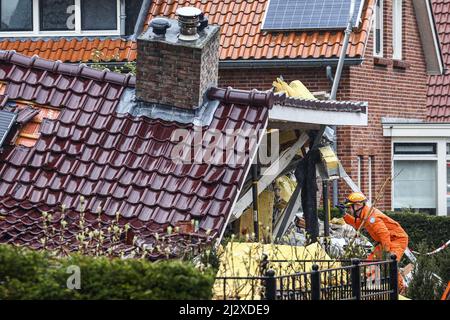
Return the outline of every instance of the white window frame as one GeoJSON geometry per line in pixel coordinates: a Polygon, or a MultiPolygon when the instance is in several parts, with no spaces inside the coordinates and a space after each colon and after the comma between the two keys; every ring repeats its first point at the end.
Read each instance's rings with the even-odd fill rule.
{"type": "Polygon", "coordinates": [[[402,13],[403,8],[402,4],[403,0],[393,0],[392,25],[393,50],[393,59],[398,60],[402,60],[403,43],[402,31],[403,33],[403,11],[402,13]]]}
{"type": "Polygon", "coordinates": [[[376,4],[374,7],[373,28],[373,38],[374,36],[373,45],[373,55],[376,57],[383,57],[384,47],[384,9],[384,0],[377,0],[380,2],[381,14],[380,41],[380,53],[376,53],[377,41],[376,35],[377,23],[377,16],[379,13],[378,7],[376,4]]]}
{"type": "MultiPolygon", "coordinates": [[[[441,157],[446,154],[446,146],[445,141],[440,141],[435,139],[423,138],[425,139],[417,138],[413,139],[409,138],[396,138],[392,139],[391,148],[392,159],[391,170],[391,175],[394,179],[395,171],[395,166],[394,168],[395,161],[407,160],[414,161],[432,161],[436,163],[436,188],[437,192],[436,203],[436,216],[443,214],[443,205],[445,201],[445,211],[446,209],[446,203],[447,197],[442,197],[443,186],[446,186],[446,157],[441,157]],[[404,155],[394,154],[394,147],[395,143],[432,143],[436,144],[436,154],[428,155],[404,155]],[[441,177],[445,178],[445,182],[442,178],[441,177]]],[[[392,181],[391,190],[391,210],[395,211],[394,204],[395,194],[394,181],[392,181]]]]}
{"type": "Polygon", "coordinates": [[[448,174],[447,165],[450,161],[450,154],[447,154],[447,144],[449,144],[450,146],[450,140],[444,142],[445,144],[445,153],[446,157],[445,166],[445,182],[446,190],[445,188],[446,194],[445,200],[447,211],[447,215],[450,216],[450,214],[448,211],[448,207],[447,202],[448,204],[448,199],[450,199],[450,195],[448,192],[448,181],[449,177],[446,175],[448,174]]]}
{"type": "Polygon", "coordinates": [[[74,0],[75,4],[75,30],[57,31],[40,31],[40,23],[39,4],[39,0],[33,0],[33,31],[0,31],[0,37],[33,37],[44,36],[48,37],[57,36],[121,36],[121,15],[124,3],[120,0],[116,0],[117,4],[117,29],[113,30],[93,30],[85,31],[81,30],[81,0],[74,0]]]}

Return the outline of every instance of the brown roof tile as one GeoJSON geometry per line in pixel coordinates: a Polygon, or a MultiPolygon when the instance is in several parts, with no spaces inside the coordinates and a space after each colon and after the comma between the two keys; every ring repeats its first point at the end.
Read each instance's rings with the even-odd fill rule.
{"type": "MultiPolygon", "coordinates": [[[[14,144],[6,145],[0,156],[0,212],[5,218],[0,221],[0,242],[22,244],[42,249],[40,241],[48,227],[61,228],[61,205],[65,204],[69,225],[63,237],[50,237],[47,247],[63,246],[71,250],[77,249],[76,235],[81,212],[85,215],[86,224],[98,229],[106,230],[118,212],[120,225],[130,224],[132,233],[140,242],[153,243],[155,233],[166,233],[167,226],[177,226],[181,223],[188,224],[195,218],[200,226],[191,237],[181,232],[173,236],[176,246],[207,241],[207,230],[211,230],[209,241],[217,237],[224,229],[249,167],[251,151],[247,145],[243,163],[177,163],[170,159],[175,144],[171,140],[172,133],[178,129],[195,130],[193,125],[116,113],[116,108],[124,90],[132,90],[136,79],[109,72],[100,72],[81,66],[69,65],[0,51],[0,83],[5,83],[9,102],[26,99],[35,105],[55,106],[59,112],[56,118],[44,115],[35,144],[24,135],[14,144]],[[43,221],[42,211],[53,213],[53,220],[45,227],[43,221]],[[85,210],[80,209],[80,200],[85,197],[85,210]],[[100,222],[97,211],[101,207],[100,222]]],[[[220,101],[211,123],[202,129],[228,132],[239,128],[261,130],[267,126],[268,110],[273,100],[273,93],[238,91],[227,89],[213,89],[208,97],[220,101]]],[[[120,244],[128,248],[130,243],[123,239],[120,244]]],[[[207,148],[207,140],[202,140],[202,148],[207,148]]],[[[112,245],[105,241],[104,247],[112,245]]],[[[36,128],[29,128],[34,134],[36,128]]]]}

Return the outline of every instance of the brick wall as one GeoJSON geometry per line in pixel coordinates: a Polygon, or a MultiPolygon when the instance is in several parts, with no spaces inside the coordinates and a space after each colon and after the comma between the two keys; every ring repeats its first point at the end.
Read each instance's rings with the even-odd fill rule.
{"type": "MultiPolygon", "coordinates": [[[[426,66],[412,1],[403,1],[403,61],[410,65],[407,69],[401,69],[393,66],[392,56],[393,52],[392,41],[392,1],[384,0],[384,57],[389,65],[385,66],[376,65],[373,57],[373,36],[370,37],[366,50],[365,60],[361,67],[350,67],[350,78],[349,97],[353,100],[363,100],[369,102],[369,126],[365,128],[350,127],[338,130],[338,147],[344,166],[350,175],[356,179],[357,172],[357,156],[362,156],[362,191],[368,194],[368,158],[372,157],[373,161],[372,170],[372,192],[373,198],[391,172],[392,159],[390,138],[383,137],[381,117],[390,117],[424,119],[426,114],[426,103],[427,81],[426,66]]],[[[391,185],[388,184],[384,193],[377,206],[384,209],[391,209],[391,185]]]]}
{"type": "MultiPolygon", "coordinates": [[[[392,1],[384,0],[385,5],[384,14],[384,57],[389,66],[374,65],[373,50],[373,35],[372,31],[366,50],[365,60],[362,65],[345,68],[338,93],[338,99],[344,100],[369,101],[369,127],[339,127],[338,132],[338,155],[349,175],[357,182],[357,170],[358,156],[361,156],[361,186],[364,193],[369,194],[368,185],[368,158],[372,158],[372,193],[373,199],[391,170],[391,140],[383,137],[381,117],[396,117],[424,119],[426,111],[426,68],[414,11],[411,0],[403,1],[403,61],[411,65],[405,69],[395,68],[392,64],[392,1]]],[[[280,74],[288,81],[299,79],[312,91],[331,91],[331,85],[326,77],[325,68],[283,68],[279,69],[219,70],[219,85],[245,89],[255,88],[265,90],[271,88],[271,84],[280,74]]],[[[391,186],[387,185],[383,196],[378,203],[378,207],[382,209],[391,209],[391,186]]],[[[347,187],[340,183],[340,200],[349,191],[347,187]]]]}

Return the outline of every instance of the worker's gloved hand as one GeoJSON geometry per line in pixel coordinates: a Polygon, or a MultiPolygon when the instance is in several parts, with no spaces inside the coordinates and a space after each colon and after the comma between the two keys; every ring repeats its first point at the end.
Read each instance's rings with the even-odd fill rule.
{"type": "Polygon", "coordinates": [[[346,209],[347,209],[345,205],[342,203],[338,203],[340,204],[336,205],[336,208],[338,208],[340,213],[342,214],[340,215],[344,215],[346,213],[346,209]]]}

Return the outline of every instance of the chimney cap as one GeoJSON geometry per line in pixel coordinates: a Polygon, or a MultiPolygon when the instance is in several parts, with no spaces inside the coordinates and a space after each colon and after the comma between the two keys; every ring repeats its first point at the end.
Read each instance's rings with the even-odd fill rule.
{"type": "Polygon", "coordinates": [[[170,22],[167,19],[163,18],[156,18],[151,21],[150,25],[153,29],[153,32],[158,35],[163,35],[165,34],[167,29],[171,26],[170,22]]]}
{"type": "Polygon", "coordinates": [[[188,17],[194,17],[201,16],[199,15],[203,12],[201,10],[195,7],[181,7],[176,10],[176,14],[179,16],[188,17]]]}

